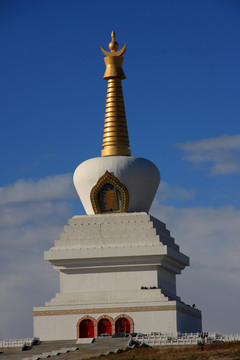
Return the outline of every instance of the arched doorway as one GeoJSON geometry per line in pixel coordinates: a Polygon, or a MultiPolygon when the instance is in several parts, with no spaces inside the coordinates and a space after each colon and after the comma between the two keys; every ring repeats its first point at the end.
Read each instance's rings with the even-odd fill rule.
{"type": "Polygon", "coordinates": [[[85,319],[81,321],[79,327],[79,337],[82,338],[94,338],[94,324],[92,320],[88,319],[85,319]]]}
{"type": "Polygon", "coordinates": [[[117,319],[115,323],[115,332],[118,333],[118,332],[123,333],[130,333],[130,322],[127,318],[123,317],[121,317],[117,319]]]}
{"type": "Polygon", "coordinates": [[[98,322],[98,336],[104,333],[108,333],[108,334],[112,335],[112,324],[111,320],[105,317],[101,318],[98,322]]]}

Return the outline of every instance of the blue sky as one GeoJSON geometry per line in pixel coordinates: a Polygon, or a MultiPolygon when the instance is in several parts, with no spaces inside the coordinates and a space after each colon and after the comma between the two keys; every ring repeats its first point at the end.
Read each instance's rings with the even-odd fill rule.
{"type": "Polygon", "coordinates": [[[43,259],[43,251],[50,248],[67,222],[67,217],[85,213],[72,184],[72,175],[77,165],[88,158],[100,156],[104,119],[106,82],[102,79],[105,69],[100,43],[107,50],[112,29],[120,46],[128,43],[123,66],[127,79],[122,81],[132,154],[152,160],[161,171],[162,181],[150,212],[165,223],[185,254],[190,255],[191,265],[178,279],[178,295],[187,303],[194,303],[202,310],[204,331],[240,332],[239,298],[240,294],[239,230],[240,226],[240,130],[239,126],[240,110],[239,100],[240,84],[240,3],[236,0],[129,1],[115,2],[103,1],[59,0],[23,1],[1,0],[0,5],[0,100],[1,137],[0,148],[1,171],[0,182],[0,338],[32,336],[32,307],[44,305],[58,290],[58,275],[43,259]]]}

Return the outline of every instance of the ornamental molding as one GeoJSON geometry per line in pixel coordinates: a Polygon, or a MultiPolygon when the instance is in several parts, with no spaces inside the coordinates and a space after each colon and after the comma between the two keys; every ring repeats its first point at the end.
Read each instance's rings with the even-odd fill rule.
{"type": "Polygon", "coordinates": [[[178,305],[163,305],[161,306],[144,306],[128,307],[106,308],[94,308],[76,309],[54,310],[35,310],[33,313],[34,316],[46,316],[67,315],[90,314],[101,314],[101,313],[105,314],[114,313],[138,312],[159,311],[178,311],[189,315],[196,318],[201,319],[201,311],[194,311],[186,309],[178,305]]]}

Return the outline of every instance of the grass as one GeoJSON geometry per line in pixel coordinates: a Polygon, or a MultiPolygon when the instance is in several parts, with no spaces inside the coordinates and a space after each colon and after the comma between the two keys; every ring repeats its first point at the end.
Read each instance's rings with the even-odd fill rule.
{"type": "Polygon", "coordinates": [[[202,346],[193,345],[193,346],[166,347],[156,348],[158,347],[139,348],[129,349],[121,353],[105,355],[100,357],[94,357],[90,359],[93,360],[159,360],[240,360],[240,342],[229,342],[227,343],[215,343],[202,346]]]}

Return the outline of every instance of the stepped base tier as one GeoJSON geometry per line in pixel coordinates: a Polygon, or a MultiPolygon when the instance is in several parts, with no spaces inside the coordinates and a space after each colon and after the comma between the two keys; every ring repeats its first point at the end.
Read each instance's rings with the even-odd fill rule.
{"type": "Polygon", "coordinates": [[[201,312],[197,309],[184,304],[176,293],[176,277],[189,263],[189,258],[180,252],[164,223],[144,212],[134,212],[132,213],[106,214],[75,216],[70,219],[59,239],[55,241],[55,246],[45,253],[45,260],[49,261],[60,274],[60,293],[42,307],[34,307],[34,335],[45,341],[49,340],[72,339],[84,337],[97,337],[100,333],[131,332],[150,332],[154,331],[163,333],[192,332],[201,331],[201,312]]]}

